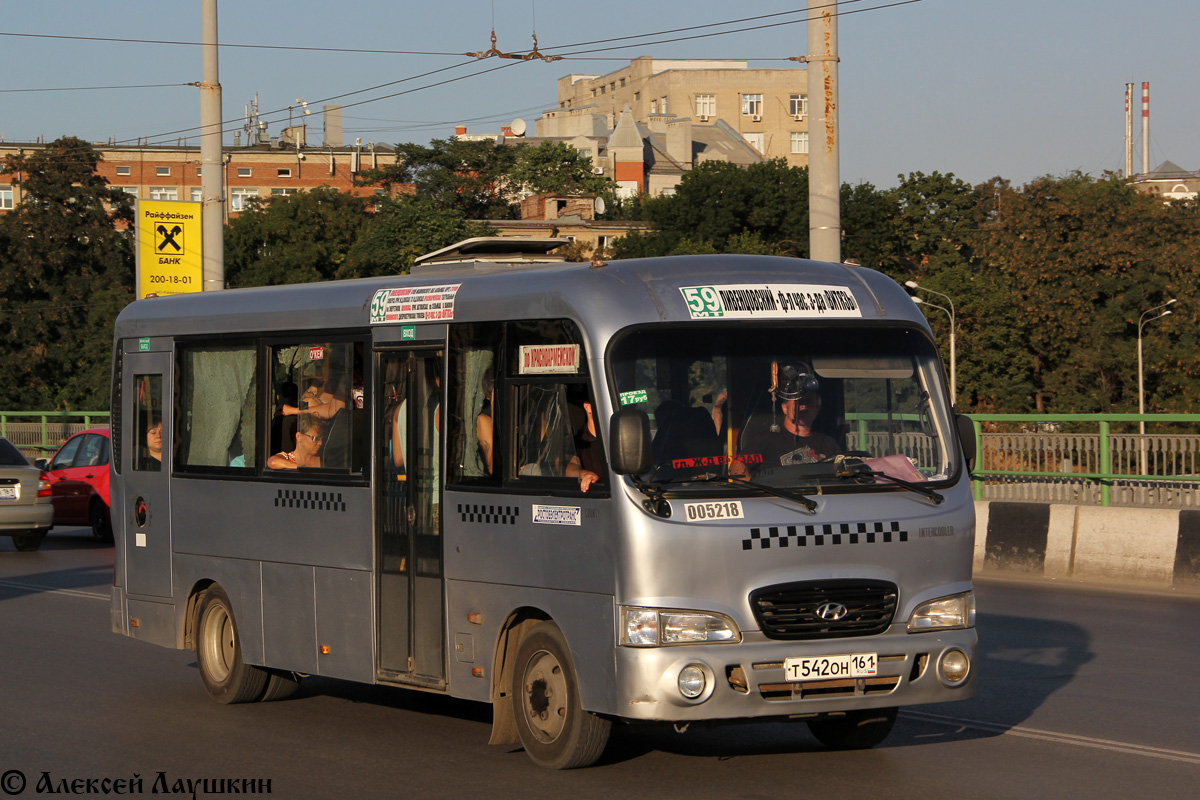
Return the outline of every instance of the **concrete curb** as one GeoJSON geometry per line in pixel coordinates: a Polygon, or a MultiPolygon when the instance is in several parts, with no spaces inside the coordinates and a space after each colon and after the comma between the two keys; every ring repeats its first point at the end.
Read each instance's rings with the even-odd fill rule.
{"type": "Polygon", "coordinates": [[[976,574],[1002,573],[1097,582],[1113,581],[1192,589],[1200,587],[1200,511],[987,501],[975,502],[977,523],[974,567],[976,574]]]}

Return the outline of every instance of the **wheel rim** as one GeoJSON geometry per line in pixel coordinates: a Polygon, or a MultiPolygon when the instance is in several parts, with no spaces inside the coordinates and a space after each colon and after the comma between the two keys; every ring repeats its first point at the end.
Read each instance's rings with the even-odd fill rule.
{"type": "Polygon", "coordinates": [[[236,644],[232,620],[226,609],[219,604],[210,609],[206,615],[204,630],[204,646],[205,664],[213,680],[218,683],[222,683],[229,677],[236,652],[236,644]]]}
{"type": "Polygon", "coordinates": [[[531,657],[524,672],[523,689],[523,712],[530,729],[541,743],[551,743],[557,740],[565,727],[568,701],[568,684],[563,668],[555,655],[541,649],[531,657]]]}

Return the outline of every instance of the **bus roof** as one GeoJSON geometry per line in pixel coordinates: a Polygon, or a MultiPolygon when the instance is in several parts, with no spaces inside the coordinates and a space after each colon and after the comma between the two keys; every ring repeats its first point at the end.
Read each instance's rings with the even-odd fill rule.
{"type": "Polygon", "coordinates": [[[414,274],[175,295],[134,301],[121,312],[116,325],[116,338],[367,328],[374,324],[410,324],[548,318],[573,318],[598,341],[605,341],[619,329],[639,323],[709,321],[856,319],[913,323],[928,330],[924,317],[901,287],[882,273],[859,267],[785,257],[745,255],[696,255],[600,262],[514,263],[497,260],[470,260],[421,266],[414,274]],[[399,309],[403,299],[411,299],[409,312],[372,318],[382,297],[399,309]],[[414,318],[430,306],[441,309],[421,319],[414,318]]]}

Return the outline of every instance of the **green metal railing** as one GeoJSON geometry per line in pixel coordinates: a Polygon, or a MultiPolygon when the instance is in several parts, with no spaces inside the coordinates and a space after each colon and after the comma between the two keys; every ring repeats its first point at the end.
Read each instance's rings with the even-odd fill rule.
{"type": "Polygon", "coordinates": [[[0,411],[0,435],[8,439],[22,451],[34,450],[43,453],[56,450],[66,438],[78,431],[109,424],[109,411],[60,412],[50,411],[28,411],[22,412],[0,411]]]}
{"type": "Polygon", "coordinates": [[[1101,506],[1111,505],[1114,482],[1188,486],[1200,482],[1200,414],[970,414],[974,430],[977,457],[972,476],[973,495],[977,499],[984,499],[984,483],[989,478],[1015,479],[1019,478],[1046,479],[1098,484],[1101,506]],[[1139,433],[1113,433],[1112,426],[1135,424],[1141,422],[1159,427],[1167,423],[1187,425],[1194,433],[1183,434],[1139,433]],[[1068,452],[1076,457],[1061,459],[1070,463],[1071,469],[1028,469],[1028,462],[1047,462],[1043,446],[1048,444],[1056,458],[1068,452]],[[995,447],[988,448],[991,439],[1024,436],[1031,445],[1002,453],[995,447]],[[985,423],[1017,423],[1022,429],[1020,433],[983,432],[985,423]],[[1064,424],[1074,427],[1095,426],[1094,433],[1065,433],[1045,428],[1064,424]],[[1019,469],[997,468],[995,462],[1007,460],[1025,462],[1019,469]],[[1115,455],[1121,456],[1126,464],[1116,463],[1115,455]],[[1087,463],[1085,468],[1075,469],[1081,461],[1087,463]]]}

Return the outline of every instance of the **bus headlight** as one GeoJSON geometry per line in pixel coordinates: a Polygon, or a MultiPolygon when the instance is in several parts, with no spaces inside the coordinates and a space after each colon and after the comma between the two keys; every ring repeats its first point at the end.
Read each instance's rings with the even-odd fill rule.
{"type": "Polygon", "coordinates": [[[735,643],[741,640],[740,630],[731,618],[721,614],[665,609],[621,607],[621,618],[622,622],[621,645],[647,647],[666,645],[706,643],[735,643]]]}
{"type": "Polygon", "coordinates": [[[928,601],[918,606],[911,615],[907,625],[907,631],[911,633],[938,630],[972,628],[975,624],[975,603],[973,591],[928,601]]]}

